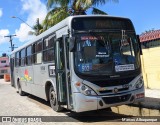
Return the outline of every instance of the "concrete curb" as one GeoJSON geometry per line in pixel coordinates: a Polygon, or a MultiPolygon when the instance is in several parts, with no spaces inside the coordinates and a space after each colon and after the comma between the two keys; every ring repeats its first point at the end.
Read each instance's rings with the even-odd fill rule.
{"type": "Polygon", "coordinates": [[[125,105],[114,107],[111,108],[113,112],[121,114],[136,116],[160,116],[160,90],[146,89],[145,90],[145,101],[140,103],[136,103],[127,105],[125,105]]]}
{"type": "Polygon", "coordinates": [[[113,107],[111,108],[113,112],[120,114],[128,115],[135,116],[160,116],[160,110],[156,109],[152,109],[141,107],[136,107],[127,105],[123,105],[121,106],[113,107]]]}

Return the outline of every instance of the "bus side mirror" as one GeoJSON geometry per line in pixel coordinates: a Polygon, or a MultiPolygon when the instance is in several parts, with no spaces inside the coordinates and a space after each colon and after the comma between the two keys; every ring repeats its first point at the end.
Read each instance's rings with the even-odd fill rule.
{"type": "Polygon", "coordinates": [[[74,52],[76,49],[76,38],[75,37],[71,37],[70,40],[69,44],[69,48],[70,52],[74,52]]]}
{"type": "Polygon", "coordinates": [[[138,44],[139,46],[140,51],[140,55],[142,55],[142,49],[140,40],[139,35],[136,35],[138,44]]]}

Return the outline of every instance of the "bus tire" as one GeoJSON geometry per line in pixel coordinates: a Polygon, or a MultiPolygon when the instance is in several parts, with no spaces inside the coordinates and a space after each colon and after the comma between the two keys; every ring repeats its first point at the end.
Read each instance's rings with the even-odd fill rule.
{"type": "Polygon", "coordinates": [[[25,96],[25,92],[23,91],[22,90],[21,84],[19,80],[18,80],[17,84],[18,88],[18,91],[19,95],[23,96],[24,94],[25,96]]]}
{"type": "Polygon", "coordinates": [[[50,104],[53,110],[57,112],[63,111],[62,110],[63,108],[59,105],[58,104],[56,94],[54,90],[53,86],[51,86],[49,92],[49,98],[50,104]]]}

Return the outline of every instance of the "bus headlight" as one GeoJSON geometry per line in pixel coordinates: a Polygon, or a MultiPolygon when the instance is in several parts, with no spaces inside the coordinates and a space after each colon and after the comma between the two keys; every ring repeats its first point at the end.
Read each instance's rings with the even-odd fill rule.
{"type": "Polygon", "coordinates": [[[135,88],[137,89],[141,88],[144,84],[143,79],[143,77],[140,77],[135,84],[135,88]]]}
{"type": "Polygon", "coordinates": [[[96,93],[89,87],[83,84],[80,86],[80,92],[84,94],[85,95],[89,96],[92,95],[96,95],[96,93]]]}
{"type": "Polygon", "coordinates": [[[83,94],[87,96],[97,95],[96,92],[89,87],[84,84],[80,82],[76,82],[75,85],[78,90],[83,94]]]}

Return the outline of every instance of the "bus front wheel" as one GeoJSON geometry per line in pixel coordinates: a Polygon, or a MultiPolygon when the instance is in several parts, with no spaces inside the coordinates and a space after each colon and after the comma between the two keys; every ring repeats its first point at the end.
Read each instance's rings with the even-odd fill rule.
{"type": "Polygon", "coordinates": [[[53,86],[50,87],[49,96],[50,104],[53,110],[57,112],[61,111],[63,108],[59,105],[57,101],[57,97],[55,92],[53,88],[53,86]]]}
{"type": "Polygon", "coordinates": [[[20,81],[18,80],[17,84],[18,88],[18,92],[20,96],[21,94],[21,96],[25,95],[25,92],[22,91],[22,89],[20,81]]]}

